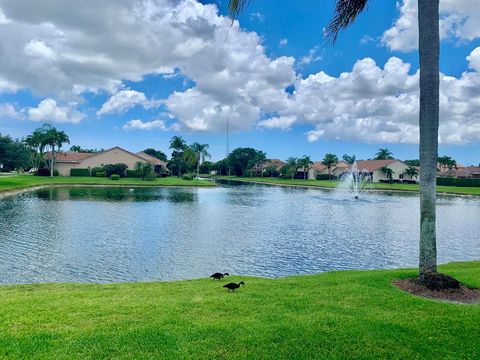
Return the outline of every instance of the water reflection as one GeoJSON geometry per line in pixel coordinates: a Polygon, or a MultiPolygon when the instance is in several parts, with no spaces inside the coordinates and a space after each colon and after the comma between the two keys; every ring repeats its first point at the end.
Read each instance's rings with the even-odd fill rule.
{"type": "MultiPolygon", "coordinates": [[[[416,266],[418,257],[418,195],[406,193],[370,193],[357,202],[328,190],[280,187],[230,182],[214,189],[150,188],[50,188],[3,198],[0,203],[0,283],[63,282],[104,282],[162,280],[204,277],[216,271],[272,277],[340,269],[362,269],[416,266]]],[[[440,262],[480,259],[480,198],[438,196],[438,245],[440,262]]]]}

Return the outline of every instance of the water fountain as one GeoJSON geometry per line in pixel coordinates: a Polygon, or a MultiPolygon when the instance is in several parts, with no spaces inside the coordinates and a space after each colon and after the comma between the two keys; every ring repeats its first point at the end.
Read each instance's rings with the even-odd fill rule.
{"type": "Polygon", "coordinates": [[[369,171],[365,170],[359,170],[355,161],[349,170],[342,175],[340,181],[338,188],[350,191],[353,195],[357,201],[364,190],[370,186],[371,182],[371,177],[369,171]]]}

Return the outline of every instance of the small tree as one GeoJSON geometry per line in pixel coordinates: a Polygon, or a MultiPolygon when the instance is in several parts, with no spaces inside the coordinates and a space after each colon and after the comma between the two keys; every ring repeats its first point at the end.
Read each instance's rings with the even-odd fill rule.
{"type": "Polygon", "coordinates": [[[394,172],[392,169],[387,166],[384,166],[380,168],[380,171],[386,176],[388,180],[392,181],[394,172]]]}
{"type": "Polygon", "coordinates": [[[208,151],[209,145],[207,144],[200,144],[196,142],[190,146],[190,148],[193,153],[195,158],[194,160],[196,164],[196,175],[197,179],[199,178],[200,166],[205,160],[207,158],[211,159],[211,156],[208,151]]]}
{"type": "Polygon", "coordinates": [[[414,166],[410,166],[405,170],[404,174],[408,175],[411,178],[409,179],[413,179],[413,177],[417,178],[418,176],[418,172],[417,168],[413,167],[414,166]]]}
{"type": "Polygon", "coordinates": [[[356,159],[356,156],[354,155],[350,155],[352,156],[345,154],[344,154],[342,158],[345,162],[351,165],[355,163],[356,159]]]}
{"type": "Polygon", "coordinates": [[[145,162],[137,162],[135,166],[135,170],[139,176],[143,179],[144,179],[153,174],[153,167],[151,163],[145,162]]]}
{"type": "Polygon", "coordinates": [[[303,175],[305,181],[307,175],[313,164],[310,157],[305,155],[303,157],[298,159],[297,163],[299,167],[303,168],[303,175]]]}
{"type": "Polygon", "coordinates": [[[298,166],[298,159],[294,157],[291,157],[287,159],[286,169],[289,175],[291,175],[291,179],[293,180],[297,172],[298,166]]]}

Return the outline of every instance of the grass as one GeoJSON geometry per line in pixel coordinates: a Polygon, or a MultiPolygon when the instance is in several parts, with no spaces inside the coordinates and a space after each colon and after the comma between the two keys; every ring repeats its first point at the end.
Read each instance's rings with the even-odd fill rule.
{"type": "MultiPolygon", "coordinates": [[[[247,177],[223,176],[219,176],[216,178],[248,182],[255,182],[278,185],[291,186],[302,186],[328,188],[334,188],[338,185],[338,181],[332,180],[309,180],[297,179],[267,178],[254,177],[252,178],[247,177]]],[[[465,187],[443,186],[437,186],[437,193],[447,193],[465,195],[480,195],[480,187],[465,187]]],[[[370,185],[373,189],[397,191],[395,190],[419,192],[419,184],[398,184],[378,183],[374,183],[370,185]]]]}
{"type": "MultiPolygon", "coordinates": [[[[201,359],[213,358],[254,359],[302,359],[321,358],[326,359],[369,358],[408,359],[478,359],[480,352],[480,304],[466,305],[439,302],[411,296],[390,284],[393,279],[415,276],[416,270],[401,269],[397,270],[332,272],[309,276],[298,276],[276,279],[233,277],[234,281],[245,280],[246,286],[230,294],[217,282],[207,279],[160,283],[142,283],[99,285],[54,284],[36,285],[0,286],[0,357],[12,359],[19,358],[57,359],[72,358],[92,359],[103,358],[132,359],[136,358],[201,359]]],[[[472,286],[480,287],[480,261],[442,265],[441,270],[472,286]]]]}
{"type": "Polygon", "coordinates": [[[119,180],[112,180],[108,178],[94,177],[54,177],[53,179],[49,177],[40,177],[29,175],[19,175],[19,176],[0,177],[0,193],[6,191],[28,188],[47,185],[100,185],[123,186],[214,186],[214,184],[208,181],[202,180],[185,180],[175,177],[158,178],[153,181],[146,181],[136,178],[122,178],[119,180]]]}

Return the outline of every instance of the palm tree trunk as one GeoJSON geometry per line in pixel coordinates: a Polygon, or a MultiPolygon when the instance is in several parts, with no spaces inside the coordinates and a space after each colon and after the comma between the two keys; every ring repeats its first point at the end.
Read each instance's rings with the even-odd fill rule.
{"type": "Polygon", "coordinates": [[[51,150],[50,167],[50,177],[53,178],[54,172],[54,146],[52,146],[51,150]]]}
{"type": "Polygon", "coordinates": [[[200,161],[200,157],[197,162],[197,172],[196,170],[197,176],[197,180],[199,177],[199,171],[200,161]]]}
{"type": "Polygon", "coordinates": [[[438,155],[439,100],[439,0],[418,0],[419,41],[420,71],[420,109],[419,116],[420,138],[420,209],[421,213],[420,220],[420,248],[419,267],[420,275],[437,271],[436,228],[436,171],[438,155]]]}

